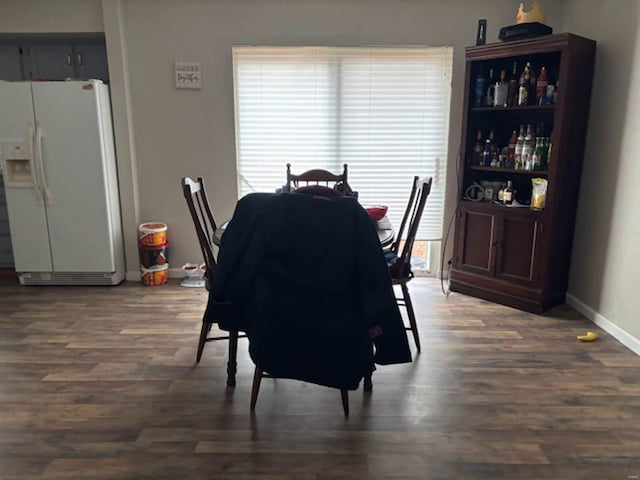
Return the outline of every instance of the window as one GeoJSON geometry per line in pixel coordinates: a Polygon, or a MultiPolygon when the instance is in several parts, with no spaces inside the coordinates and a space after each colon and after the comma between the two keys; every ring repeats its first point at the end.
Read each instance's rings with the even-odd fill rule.
{"type": "Polygon", "coordinates": [[[239,192],[241,196],[254,191],[274,191],[285,183],[287,162],[292,164],[292,171],[298,173],[313,168],[322,168],[339,173],[344,162],[349,165],[349,185],[356,190],[363,205],[387,204],[392,224],[399,226],[414,175],[433,176],[434,182],[418,235],[420,240],[441,240],[442,230],[451,83],[452,47],[283,47],[237,46],[233,50],[239,192]]]}

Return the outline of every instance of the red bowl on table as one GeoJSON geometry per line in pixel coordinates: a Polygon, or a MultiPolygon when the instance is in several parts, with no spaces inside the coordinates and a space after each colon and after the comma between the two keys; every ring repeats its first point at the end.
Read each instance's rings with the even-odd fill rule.
{"type": "Polygon", "coordinates": [[[387,212],[388,208],[387,206],[374,206],[372,207],[366,207],[366,210],[369,215],[372,219],[373,220],[377,222],[384,218],[387,212]]]}

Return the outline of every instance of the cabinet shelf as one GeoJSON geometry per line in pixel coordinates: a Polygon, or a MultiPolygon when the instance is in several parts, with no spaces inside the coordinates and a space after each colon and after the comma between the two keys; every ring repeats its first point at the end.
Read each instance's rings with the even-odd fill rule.
{"type": "Polygon", "coordinates": [[[477,171],[481,171],[499,173],[519,174],[535,176],[536,175],[541,175],[545,176],[549,174],[547,170],[532,170],[512,169],[500,168],[479,166],[473,165],[468,165],[467,168],[471,170],[477,171]]]}
{"type": "Polygon", "coordinates": [[[533,209],[528,205],[523,205],[518,207],[514,206],[505,205],[493,202],[477,201],[473,201],[465,199],[460,200],[460,204],[464,206],[471,207],[477,212],[492,213],[507,213],[510,215],[520,215],[527,218],[538,219],[543,214],[544,210],[537,210],[533,209]]]}
{"type": "Polygon", "coordinates": [[[528,113],[537,112],[547,112],[552,113],[555,109],[555,103],[550,105],[530,105],[524,106],[502,107],[471,107],[471,112],[518,112],[528,113]]]}

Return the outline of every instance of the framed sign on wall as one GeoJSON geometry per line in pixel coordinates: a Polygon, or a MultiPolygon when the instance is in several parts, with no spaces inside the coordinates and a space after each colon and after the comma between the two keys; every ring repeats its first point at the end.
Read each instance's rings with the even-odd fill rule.
{"type": "Polygon", "coordinates": [[[175,61],[175,86],[179,89],[198,89],[202,88],[201,64],[197,62],[179,62],[175,61]]]}

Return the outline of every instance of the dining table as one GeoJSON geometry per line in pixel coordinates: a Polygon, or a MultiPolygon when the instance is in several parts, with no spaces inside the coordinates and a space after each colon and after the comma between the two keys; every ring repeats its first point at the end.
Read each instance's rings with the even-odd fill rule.
{"type": "MultiPolygon", "coordinates": [[[[395,232],[388,217],[386,215],[376,222],[376,230],[381,246],[386,247],[390,245],[393,241],[395,236],[395,232]]],[[[227,220],[215,230],[212,240],[215,245],[220,246],[221,240],[225,230],[230,220],[227,220]]]]}

